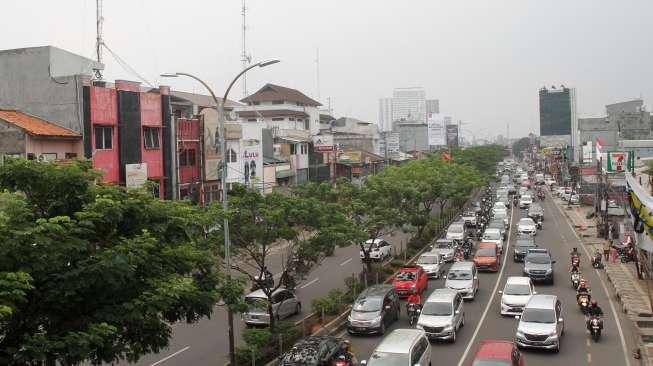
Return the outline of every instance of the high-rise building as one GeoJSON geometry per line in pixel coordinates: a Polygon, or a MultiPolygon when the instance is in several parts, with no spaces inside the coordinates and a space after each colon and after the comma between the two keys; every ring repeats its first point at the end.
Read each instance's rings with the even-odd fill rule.
{"type": "Polygon", "coordinates": [[[411,87],[409,88],[398,88],[394,89],[393,96],[392,111],[393,121],[397,121],[401,120],[426,122],[426,107],[425,92],[424,88],[418,87],[411,87]]]}
{"type": "Polygon", "coordinates": [[[427,116],[431,114],[438,114],[439,112],[439,100],[437,99],[429,99],[425,101],[426,108],[426,112],[427,116]]]}
{"type": "Polygon", "coordinates": [[[388,131],[392,130],[393,112],[393,98],[380,98],[379,101],[379,105],[378,124],[380,131],[388,131]]]}
{"type": "Polygon", "coordinates": [[[564,144],[572,146],[573,151],[573,161],[579,159],[580,150],[579,145],[580,145],[578,128],[578,122],[576,112],[576,93],[575,89],[562,86],[558,88],[554,86],[549,89],[544,87],[539,90],[540,124],[540,136],[544,146],[548,145],[555,147],[565,147],[552,145],[560,145],[564,144]]]}

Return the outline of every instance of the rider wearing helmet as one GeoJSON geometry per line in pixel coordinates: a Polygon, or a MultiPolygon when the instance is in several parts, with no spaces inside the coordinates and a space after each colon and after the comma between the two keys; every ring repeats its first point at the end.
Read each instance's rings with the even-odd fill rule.
{"type": "Polygon", "coordinates": [[[334,364],[340,363],[337,361],[342,361],[346,362],[349,366],[357,366],[358,362],[353,352],[351,342],[345,339],[343,342],[339,351],[339,355],[334,359],[334,364]]]}
{"type": "Polygon", "coordinates": [[[580,273],[580,270],[578,265],[576,264],[571,264],[570,267],[569,272],[572,273],[580,273]]]}
{"type": "Polygon", "coordinates": [[[416,289],[413,289],[411,293],[407,299],[407,309],[412,305],[414,305],[416,309],[421,308],[421,297],[419,293],[416,289]]]}
{"type": "Polygon", "coordinates": [[[591,301],[591,306],[589,307],[588,314],[591,316],[603,316],[603,312],[601,308],[598,304],[597,300],[593,299],[591,301]]]}
{"type": "Polygon", "coordinates": [[[581,278],[579,282],[579,286],[577,290],[577,300],[582,295],[586,295],[589,297],[591,296],[590,293],[591,292],[587,284],[587,281],[583,278],[581,278]]]}

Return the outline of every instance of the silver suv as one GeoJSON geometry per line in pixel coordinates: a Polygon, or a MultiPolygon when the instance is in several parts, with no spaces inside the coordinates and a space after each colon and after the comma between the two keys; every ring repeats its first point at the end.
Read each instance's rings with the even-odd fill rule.
{"type": "Polygon", "coordinates": [[[560,350],[560,339],[564,332],[564,320],[562,316],[562,308],[561,303],[555,295],[533,295],[525,306],[521,316],[516,316],[519,322],[515,338],[518,347],[523,347],[551,349],[557,352],[560,350]]]}
{"type": "Polygon", "coordinates": [[[424,304],[420,314],[416,328],[424,331],[429,339],[447,339],[455,343],[457,330],[464,325],[465,320],[464,318],[463,301],[462,297],[457,291],[449,289],[436,289],[428,298],[424,304]]]}
{"type": "Polygon", "coordinates": [[[523,271],[524,275],[529,277],[534,281],[543,281],[552,284],[554,283],[554,269],[553,265],[556,261],[551,259],[551,257],[547,249],[541,249],[538,248],[534,249],[529,249],[524,259],[524,266],[523,271]]]}

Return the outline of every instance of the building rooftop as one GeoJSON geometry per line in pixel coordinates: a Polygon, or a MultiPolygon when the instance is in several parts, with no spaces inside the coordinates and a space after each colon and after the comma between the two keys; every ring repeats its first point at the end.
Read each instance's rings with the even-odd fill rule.
{"type": "Polygon", "coordinates": [[[300,103],[307,106],[321,106],[322,104],[310,98],[298,90],[280,86],[268,83],[252,95],[240,100],[242,103],[265,102],[279,101],[281,100],[291,102],[300,103]]]}
{"type": "MultiPolygon", "coordinates": [[[[215,107],[215,103],[213,99],[210,95],[200,94],[172,90],[170,93],[172,97],[185,100],[202,107],[215,107]]],[[[225,107],[233,107],[242,106],[238,102],[227,99],[225,107]]],[[[216,98],[220,101],[222,101],[222,98],[218,97],[216,98]]]]}
{"type": "Polygon", "coordinates": [[[79,133],[57,125],[40,118],[19,111],[8,109],[0,109],[0,119],[16,126],[23,130],[30,135],[42,137],[59,137],[77,139],[81,139],[82,137],[79,133]]]}

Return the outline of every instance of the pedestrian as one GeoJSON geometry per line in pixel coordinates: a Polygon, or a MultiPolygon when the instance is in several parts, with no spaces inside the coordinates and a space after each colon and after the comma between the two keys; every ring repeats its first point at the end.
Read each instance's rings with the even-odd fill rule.
{"type": "Polygon", "coordinates": [[[611,247],[610,250],[610,262],[613,264],[615,264],[617,259],[617,251],[615,247],[611,247]]]}
{"type": "Polygon", "coordinates": [[[610,250],[612,246],[612,240],[609,239],[605,241],[603,245],[603,250],[604,258],[605,262],[608,262],[610,251],[610,250]]]}

